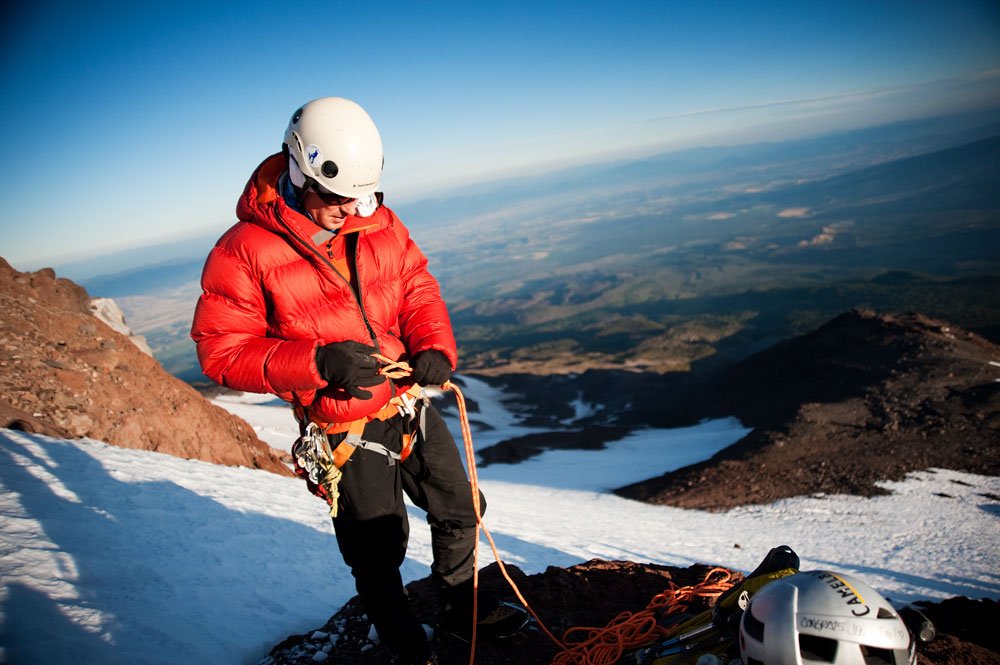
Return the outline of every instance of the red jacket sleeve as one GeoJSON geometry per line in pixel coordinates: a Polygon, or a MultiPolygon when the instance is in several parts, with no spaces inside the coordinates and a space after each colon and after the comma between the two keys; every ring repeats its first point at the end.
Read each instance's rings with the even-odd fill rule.
{"type": "Polygon", "coordinates": [[[427,269],[427,259],[410,237],[408,231],[398,219],[394,219],[394,229],[403,248],[402,278],[404,294],[403,303],[399,316],[399,322],[402,339],[411,357],[422,351],[433,349],[442,352],[449,360],[453,369],[457,367],[457,348],[446,305],[441,295],[439,284],[427,269]]]}
{"type": "Polygon", "coordinates": [[[315,363],[316,340],[287,341],[267,336],[268,328],[266,319],[267,305],[259,281],[246,261],[228,251],[221,241],[209,254],[202,276],[202,294],[196,307],[191,334],[195,342],[202,369],[209,378],[232,389],[258,393],[283,393],[323,388],[327,384],[319,375],[315,363]]]}

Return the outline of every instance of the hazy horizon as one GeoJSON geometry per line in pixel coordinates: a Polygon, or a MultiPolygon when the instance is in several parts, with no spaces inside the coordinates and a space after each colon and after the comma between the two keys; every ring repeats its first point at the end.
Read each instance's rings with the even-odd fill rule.
{"type": "Polygon", "coordinates": [[[798,138],[915,118],[997,107],[1000,102],[1000,8],[988,3],[845,2],[834,5],[771,2],[698,4],[625,2],[614,6],[512,2],[500,6],[441,3],[419,7],[393,2],[370,6],[264,2],[192,4],[83,6],[62,1],[11,7],[0,75],[8,95],[0,105],[2,138],[8,152],[1,168],[0,226],[4,257],[21,267],[196,233],[232,219],[235,202],[254,166],[278,150],[290,113],[308,99],[335,94],[358,100],[380,126],[386,155],[382,188],[397,202],[499,178],[544,173],[567,166],[691,147],[798,138]]]}
{"type": "MultiPolygon", "coordinates": [[[[162,263],[167,264],[179,257],[186,256],[195,248],[208,250],[217,238],[236,221],[235,212],[231,218],[199,229],[186,229],[175,233],[141,238],[130,243],[111,243],[89,249],[19,261],[0,255],[17,269],[24,271],[52,268],[61,276],[84,280],[131,270],[139,266],[162,263]]],[[[539,178],[557,177],[561,174],[577,168],[627,164],[641,160],[686,155],[708,148],[737,149],[764,146],[792,146],[801,141],[832,139],[851,136],[858,132],[886,132],[899,127],[934,123],[946,125],[957,135],[962,131],[1000,122],[1000,108],[995,111],[990,110],[918,119],[910,119],[832,132],[825,132],[793,139],[707,145],[659,151],[637,151],[628,155],[607,155],[592,161],[566,164],[537,172],[539,178]]],[[[428,191],[418,196],[390,196],[390,205],[404,207],[446,199],[450,196],[461,197],[464,191],[478,193],[502,190],[505,184],[532,176],[528,172],[515,175],[508,174],[473,182],[463,188],[428,191]]]]}

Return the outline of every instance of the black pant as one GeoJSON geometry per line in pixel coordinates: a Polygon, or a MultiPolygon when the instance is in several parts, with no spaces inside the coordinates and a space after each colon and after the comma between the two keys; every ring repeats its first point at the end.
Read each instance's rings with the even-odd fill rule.
{"type": "MultiPolygon", "coordinates": [[[[406,652],[426,648],[426,639],[406,600],[399,569],[405,557],[409,528],[403,493],[416,505],[426,511],[430,527],[433,557],[432,578],[443,594],[472,578],[476,519],[469,482],[454,440],[436,409],[428,405],[426,409],[426,424],[409,457],[402,463],[389,464],[387,456],[359,448],[344,466],[339,489],[338,515],[333,521],[340,550],[355,579],[359,597],[381,640],[394,650],[406,652]]],[[[380,443],[396,453],[400,451],[406,421],[400,416],[384,421],[371,421],[365,428],[362,438],[380,443]]],[[[485,511],[485,498],[480,494],[481,511],[485,511]]]]}

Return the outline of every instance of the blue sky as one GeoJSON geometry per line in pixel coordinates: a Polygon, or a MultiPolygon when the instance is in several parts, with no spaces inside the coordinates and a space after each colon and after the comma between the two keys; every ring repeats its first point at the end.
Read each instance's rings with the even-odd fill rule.
{"type": "Polygon", "coordinates": [[[223,227],[234,218],[235,201],[253,167],[278,148],[289,116],[300,103],[324,95],[347,96],[364,105],[380,127],[387,156],[383,184],[390,201],[412,199],[474,181],[606,158],[696,145],[773,140],[1000,104],[1000,6],[992,2],[607,2],[408,3],[266,2],[235,3],[45,2],[7,9],[0,44],[2,163],[0,167],[0,255],[21,270],[223,227]]]}

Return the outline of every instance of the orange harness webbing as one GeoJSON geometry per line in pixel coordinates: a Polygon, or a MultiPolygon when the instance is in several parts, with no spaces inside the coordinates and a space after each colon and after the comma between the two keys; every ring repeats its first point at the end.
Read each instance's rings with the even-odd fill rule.
{"type": "MultiPolygon", "coordinates": [[[[294,406],[295,418],[301,423],[313,422],[327,435],[347,433],[347,437],[338,444],[332,451],[334,465],[338,468],[342,467],[354,453],[357,448],[356,442],[360,440],[364,429],[368,422],[375,420],[387,420],[399,414],[399,408],[404,403],[401,397],[394,397],[383,407],[378,411],[363,418],[354,421],[343,423],[335,423],[323,422],[311,418],[307,408],[300,406],[294,406]]],[[[413,434],[409,432],[402,435],[402,446],[399,456],[400,462],[404,461],[412,451],[414,440],[413,434]]],[[[420,396],[420,386],[414,385],[405,394],[415,398],[420,396]]]]}

